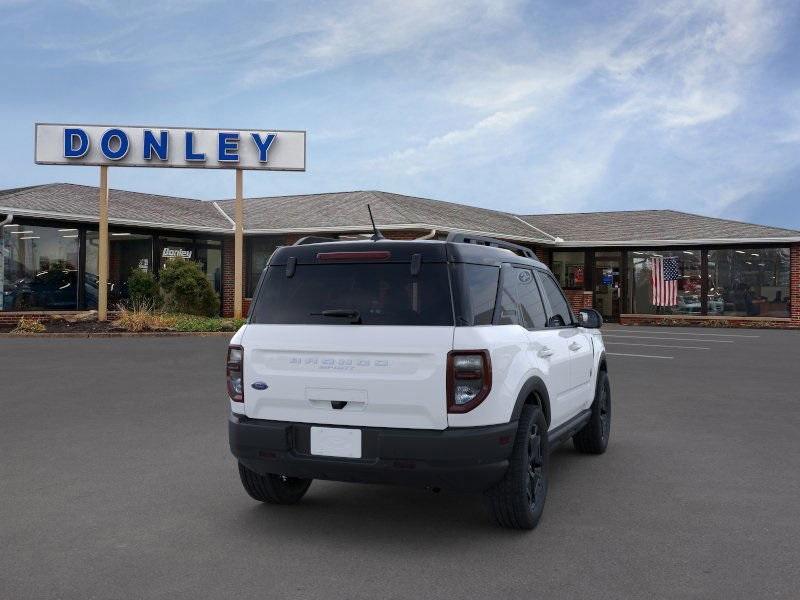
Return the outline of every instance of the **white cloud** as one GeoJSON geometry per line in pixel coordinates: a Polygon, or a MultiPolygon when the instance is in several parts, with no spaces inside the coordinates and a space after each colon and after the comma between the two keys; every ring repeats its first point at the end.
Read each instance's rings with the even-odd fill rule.
{"type": "Polygon", "coordinates": [[[534,112],[534,108],[525,108],[517,110],[497,112],[464,129],[453,130],[433,138],[419,146],[396,152],[386,158],[371,162],[374,166],[385,167],[411,174],[437,170],[457,161],[462,167],[471,164],[482,163],[489,159],[496,159],[503,154],[503,135],[529,118],[534,112]]]}
{"type": "Polygon", "coordinates": [[[746,90],[747,69],[773,47],[777,12],[759,0],[744,0],[739,2],[671,3],[662,14],[668,21],[645,21],[644,28],[656,30],[640,42],[620,49],[615,63],[628,66],[621,77],[613,62],[608,70],[620,80],[619,92],[624,101],[616,108],[616,115],[632,118],[637,115],[656,119],[663,127],[690,127],[714,121],[730,115],[736,111],[746,90]]]}
{"type": "Polygon", "coordinates": [[[532,167],[528,178],[522,186],[522,196],[514,205],[514,209],[524,213],[543,212],[572,212],[598,208],[589,204],[591,197],[607,174],[609,165],[620,141],[624,138],[626,128],[611,129],[601,126],[571,137],[569,143],[558,144],[545,156],[532,167]]]}
{"type": "Polygon", "coordinates": [[[422,46],[430,46],[440,36],[444,42],[449,39],[463,40],[465,34],[478,28],[494,27],[509,22],[518,3],[514,0],[406,0],[402,2],[388,2],[381,0],[361,1],[357,6],[347,3],[336,5],[329,11],[322,10],[295,20],[295,30],[292,35],[302,37],[302,42],[288,45],[283,49],[270,46],[264,62],[270,62],[269,66],[255,65],[245,71],[240,81],[247,87],[329,70],[362,58],[409,52],[415,55],[422,46]]]}
{"type": "MultiPolygon", "coordinates": [[[[451,168],[499,166],[511,151],[529,159],[529,167],[520,166],[520,178],[514,185],[531,195],[511,203],[515,207],[532,205],[541,210],[575,210],[586,206],[608,182],[608,172],[614,156],[630,132],[652,131],[661,150],[689,157],[698,155],[690,147],[699,141],[692,132],[737,114],[748,101],[753,73],[776,45],[777,8],[759,0],[745,0],[738,2],[670,2],[656,9],[647,4],[616,21],[582,25],[576,36],[548,45],[535,37],[538,31],[509,34],[507,42],[513,45],[453,52],[447,63],[446,85],[441,89],[444,99],[456,110],[462,106],[463,125],[448,132],[439,132],[408,150],[393,153],[377,161],[385,170],[408,174],[451,168]],[[490,130],[494,142],[481,153],[472,142],[490,130]],[[509,54],[525,58],[508,59],[509,54]]],[[[706,205],[709,211],[720,213],[758,189],[746,164],[726,174],[724,165],[715,173],[728,179],[727,187],[708,188],[718,199],[706,205]]],[[[724,151],[702,159],[736,162],[724,156],[724,151]]],[[[764,164],[754,156],[751,168],[764,164]]]]}

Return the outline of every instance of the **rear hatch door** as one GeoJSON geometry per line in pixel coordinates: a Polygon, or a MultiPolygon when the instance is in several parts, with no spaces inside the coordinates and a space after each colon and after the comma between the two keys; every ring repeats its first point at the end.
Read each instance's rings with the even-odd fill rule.
{"type": "Polygon", "coordinates": [[[375,242],[368,245],[371,253],[361,257],[356,253],[336,251],[334,258],[326,258],[323,251],[308,256],[308,249],[296,256],[287,256],[293,247],[282,249],[283,259],[269,265],[260,285],[243,339],[245,412],[250,418],[334,425],[428,429],[444,429],[447,425],[446,402],[446,361],[453,342],[453,314],[447,263],[424,261],[406,253],[374,250],[386,246],[375,242]]]}
{"type": "Polygon", "coordinates": [[[309,423],[404,428],[443,429],[447,426],[445,386],[446,355],[452,346],[452,327],[422,327],[411,336],[406,327],[376,326],[328,326],[254,325],[247,328],[244,343],[245,412],[250,418],[309,423]]]}

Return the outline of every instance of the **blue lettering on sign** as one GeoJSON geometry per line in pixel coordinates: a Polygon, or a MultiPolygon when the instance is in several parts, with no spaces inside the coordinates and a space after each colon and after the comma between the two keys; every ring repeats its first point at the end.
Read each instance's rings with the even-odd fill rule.
{"type": "Polygon", "coordinates": [[[220,132],[218,135],[219,144],[218,153],[218,158],[219,162],[239,162],[239,156],[238,151],[239,133],[234,133],[220,132]]]}
{"type": "Polygon", "coordinates": [[[205,153],[195,153],[193,148],[194,140],[194,132],[188,130],[185,134],[185,161],[197,161],[204,162],[206,159],[205,153]]]}
{"type": "Polygon", "coordinates": [[[111,160],[120,160],[127,154],[129,146],[129,141],[126,133],[120,129],[108,129],[103,135],[101,139],[101,150],[104,156],[111,160]],[[116,138],[118,141],[117,151],[111,148],[111,141],[116,138]]]}
{"type": "Polygon", "coordinates": [[[90,145],[88,136],[84,130],[79,128],[64,128],[64,158],[79,158],[85,156],[89,149],[90,145]]]}
{"type": "MultiPolygon", "coordinates": [[[[173,132],[169,130],[160,130],[142,129],[142,160],[149,161],[156,159],[163,162],[169,161],[169,137],[173,132]]],[[[100,142],[100,150],[105,158],[112,161],[118,161],[126,157],[132,145],[127,132],[119,128],[110,128],[103,133],[100,142]]],[[[92,141],[84,128],[66,126],[63,130],[63,156],[69,159],[78,159],[86,156],[91,148],[92,141]]],[[[247,133],[217,131],[218,145],[216,158],[219,163],[239,163],[241,159],[241,137],[247,133]]],[[[277,136],[277,133],[268,133],[250,132],[249,134],[258,152],[258,162],[267,163],[269,159],[269,151],[277,136]]],[[[195,131],[185,130],[185,162],[207,162],[206,153],[195,148],[195,131]]],[[[248,147],[247,160],[251,151],[248,147]]]]}
{"type": "Polygon", "coordinates": [[[151,130],[144,130],[143,145],[143,158],[146,160],[152,160],[152,154],[154,151],[159,160],[167,161],[168,151],[168,131],[163,130],[159,132],[159,139],[157,139],[151,130]]]}
{"type": "Polygon", "coordinates": [[[268,160],[268,151],[273,142],[276,137],[276,134],[268,134],[263,140],[258,133],[252,133],[251,136],[259,151],[259,161],[266,163],[268,160]]]}

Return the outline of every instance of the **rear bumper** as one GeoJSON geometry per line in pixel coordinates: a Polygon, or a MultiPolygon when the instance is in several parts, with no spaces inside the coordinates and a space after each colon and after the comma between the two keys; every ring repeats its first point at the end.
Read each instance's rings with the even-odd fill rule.
{"type": "Polygon", "coordinates": [[[231,451],[243,465],[258,473],[275,473],[294,477],[368,483],[388,483],[466,491],[481,491],[499,481],[507,470],[518,422],[490,426],[450,429],[441,431],[374,428],[362,428],[362,459],[321,457],[309,454],[311,424],[258,420],[231,413],[229,420],[229,438],[231,451]]]}

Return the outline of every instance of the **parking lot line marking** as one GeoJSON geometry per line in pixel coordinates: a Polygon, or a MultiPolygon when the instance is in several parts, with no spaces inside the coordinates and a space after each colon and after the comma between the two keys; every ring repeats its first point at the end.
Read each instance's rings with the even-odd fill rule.
{"type": "MultiPolygon", "coordinates": [[[[679,332],[658,331],[659,335],[684,335],[695,336],[718,337],[754,338],[759,338],[759,335],[728,334],[712,333],[679,332]]],[[[621,332],[630,334],[653,333],[657,332],[643,331],[633,331],[620,328],[609,328],[608,331],[621,332]]]]}
{"type": "Polygon", "coordinates": [[[609,341],[608,344],[633,346],[652,347],[668,348],[685,349],[710,350],[710,348],[706,347],[686,346],[663,345],[661,344],[635,343],[629,342],[609,341]]]}
{"type": "MultiPolygon", "coordinates": [[[[644,339],[674,341],[695,342],[702,341],[696,338],[676,338],[652,336],[634,336],[626,335],[604,334],[602,338],[611,338],[644,339]]],[[[703,339],[703,343],[734,343],[734,340],[715,340],[703,339]]]]}
{"type": "Polygon", "coordinates": [[[607,353],[607,355],[617,356],[636,357],[656,359],[675,359],[671,356],[666,356],[644,355],[639,354],[617,353],[607,353]]]}

